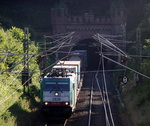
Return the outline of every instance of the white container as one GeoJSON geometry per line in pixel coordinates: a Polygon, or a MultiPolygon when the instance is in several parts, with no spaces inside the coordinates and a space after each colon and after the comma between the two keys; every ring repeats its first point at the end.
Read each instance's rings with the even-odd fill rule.
{"type": "Polygon", "coordinates": [[[77,78],[78,87],[79,87],[80,81],[80,71],[81,73],[80,67],[81,61],[60,61],[57,63],[57,67],[58,65],[61,66],[76,66],[77,68],[76,72],[77,78]]]}

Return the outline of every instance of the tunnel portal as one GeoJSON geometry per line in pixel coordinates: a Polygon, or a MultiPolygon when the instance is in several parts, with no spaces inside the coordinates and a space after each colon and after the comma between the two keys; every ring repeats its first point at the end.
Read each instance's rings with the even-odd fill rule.
{"type": "Polygon", "coordinates": [[[97,70],[99,63],[100,59],[99,50],[100,47],[96,46],[96,41],[93,39],[85,39],[80,41],[79,41],[76,46],[72,49],[72,51],[77,50],[87,50],[87,67],[88,65],[87,70],[97,70]]]}

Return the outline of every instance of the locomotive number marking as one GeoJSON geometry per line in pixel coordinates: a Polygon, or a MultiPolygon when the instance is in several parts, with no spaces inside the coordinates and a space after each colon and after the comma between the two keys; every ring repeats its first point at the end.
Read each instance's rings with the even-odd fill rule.
{"type": "Polygon", "coordinates": [[[57,101],[57,102],[61,100],[60,98],[53,98],[53,101],[57,101]]]}

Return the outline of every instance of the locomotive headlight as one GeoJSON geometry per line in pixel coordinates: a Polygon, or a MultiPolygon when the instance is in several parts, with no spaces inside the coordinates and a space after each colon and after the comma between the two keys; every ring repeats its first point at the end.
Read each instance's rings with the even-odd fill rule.
{"type": "Polygon", "coordinates": [[[48,105],[48,102],[45,102],[45,105],[48,105]]]}
{"type": "Polygon", "coordinates": [[[60,94],[57,92],[55,92],[55,96],[58,96],[60,94]]]}
{"type": "Polygon", "coordinates": [[[67,102],[65,102],[65,105],[69,105],[69,103],[67,102]]]}

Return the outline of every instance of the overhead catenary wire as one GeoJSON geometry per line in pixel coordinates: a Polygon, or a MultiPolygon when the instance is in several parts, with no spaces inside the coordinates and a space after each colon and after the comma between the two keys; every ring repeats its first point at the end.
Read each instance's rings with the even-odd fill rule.
{"type": "MultiPolygon", "coordinates": [[[[28,60],[29,59],[25,59],[25,60],[23,60],[19,62],[13,66],[8,69],[5,70],[1,72],[0,73],[1,74],[10,70],[14,68],[18,65],[22,63],[26,60],[28,60]]],[[[30,58],[31,56],[31,58],[36,56],[41,55],[46,52],[43,52],[45,51],[41,52],[40,54],[34,54],[29,57],[30,58]]],[[[58,44],[59,47],[58,48],[63,45],[64,43],[62,45],[62,42],[59,46],[58,44]]],[[[48,50],[47,51],[51,50],[51,48],[48,50]]],[[[58,50],[60,49],[56,49],[58,50]]],[[[56,50],[55,52],[57,52],[56,50]]],[[[53,54],[52,52],[51,54],[53,54]]],[[[70,42],[70,41],[69,40],[69,42],[70,42]]]]}
{"type": "MultiPolygon", "coordinates": [[[[137,58],[135,57],[140,58],[142,58],[140,57],[145,58],[150,58],[150,55],[140,55],[128,54],[128,56],[132,58],[132,57],[135,58],[133,57],[137,58]]],[[[4,53],[0,54],[1,55],[9,56],[10,55],[40,55],[38,54],[27,54],[25,53],[23,54],[19,53],[21,54],[9,53],[5,53],[3,54],[4,53]]],[[[108,54],[103,52],[103,55],[110,56],[118,56],[118,54],[108,54]]],[[[74,46],[74,44],[70,45],[66,45],[62,46],[63,47],[61,48],[66,47],[74,46]]],[[[59,53],[69,53],[66,51],[56,51],[59,53]]],[[[54,52],[52,50],[56,48],[56,49],[59,47],[56,47],[52,49],[47,52],[54,52]]],[[[44,50],[46,49],[44,48],[43,48],[44,50]]],[[[3,60],[0,61],[1,63],[2,61],[3,60]]],[[[49,55],[51,54],[46,54],[49,55]]],[[[94,45],[93,47],[95,47],[94,45]]],[[[44,52],[43,50],[42,52],[44,52]]],[[[49,47],[49,49],[50,49],[50,48],[49,47]]],[[[97,51],[97,53],[98,53],[98,52],[97,51]]]]}
{"type": "Polygon", "coordinates": [[[100,92],[101,92],[100,96],[101,95],[102,102],[103,100],[103,105],[105,114],[106,122],[106,126],[110,126],[110,122],[109,122],[107,110],[105,100],[104,102],[104,97],[102,93],[102,88],[100,86],[97,76],[95,76],[96,81],[99,91],[100,92]]]}
{"type": "Polygon", "coordinates": [[[100,42],[112,47],[115,47],[113,44],[108,41],[107,42],[104,38],[103,40],[103,37],[99,36],[99,34],[93,36],[100,42]]]}
{"type": "Polygon", "coordinates": [[[147,78],[150,79],[150,77],[147,76],[141,73],[136,71],[124,65],[122,65],[121,63],[117,62],[107,57],[102,52],[100,52],[101,57],[102,56],[103,78],[104,78],[104,84],[105,86],[104,87],[105,87],[105,92],[106,92],[107,102],[108,102],[109,112],[110,112],[110,117],[111,117],[112,123],[113,126],[115,126],[115,124],[114,124],[113,116],[112,116],[111,107],[110,107],[109,97],[108,98],[107,83],[106,83],[106,77],[105,77],[104,58],[117,64],[120,65],[138,74],[142,75],[143,76],[147,78]],[[103,57],[105,57],[103,58],[103,57]]]}
{"type": "Polygon", "coordinates": [[[62,47],[63,45],[65,45],[65,44],[70,44],[70,41],[69,41],[72,38],[72,36],[69,37],[69,38],[67,38],[68,40],[61,43],[60,44],[56,45],[54,47],[52,47],[50,49],[47,50],[42,52],[40,52],[40,54],[39,55],[45,54],[44,53],[49,52],[50,50],[57,48],[58,51],[60,49],[60,45],[62,47]],[[68,43],[67,41],[69,41],[68,43]],[[57,47],[59,47],[57,48],[57,47]],[[59,48],[59,49],[58,49],[59,48]]]}
{"type": "MultiPolygon", "coordinates": [[[[12,96],[18,91],[18,88],[19,90],[21,86],[26,84],[31,78],[32,77],[28,78],[28,80],[23,84],[19,86],[16,90],[17,91],[15,91],[10,95],[5,98],[5,99],[0,101],[0,104],[4,103],[3,104],[12,96]]],[[[29,63],[29,59],[33,57],[34,55],[35,57],[35,54],[33,55],[27,59],[24,60],[28,60],[29,63]]],[[[61,43],[60,47],[57,48],[60,49],[64,43],[61,43]]],[[[25,61],[21,61],[20,63],[19,61],[19,64],[23,62],[25,61]]],[[[22,72],[18,73],[18,76],[20,73],[22,72]]],[[[14,81],[13,79],[12,84],[14,81]]],[[[54,51],[57,52],[57,51],[58,50],[54,51]]],[[[14,68],[16,66],[15,64],[14,68]]],[[[69,43],[71,42],[70,40],[69,43]]],[[[71,51],[71,50],[70,49],[70,51],[71,51]]],[[[68,55],[67,54],[67,56],[68,56],[68,55]]],[[[8,70],[9,70],[9,69],[8,68],[8,70]]],[[[6,69],[6,71],[7,71],[7,70],[6,69]]],[[[17,78],[17,77],[16,76],[16,78],[17,78]]]]}
{"type": "Polygon", "coordinates": [[[24,53],[24,54],[19,53],[21,54],[17,53],[19,54],[11,53],[8,53],[4,54],[0,54],[1,55],[8,55],[6,56],[13,55],[36,55],[34,54],[28,54],[24,53]]]}
{"type": "Polygon", "coordinates": [[[98,33],[98,37],[99,37],[111,46],[119,50],[122,54],[127,55],[127,54],[115,45],[107,39],[102,36],[99,34],[98,33]]]}
{"type": "MultiPolygon", "coordinates": [[[[71,37],[72,39],[72,37],[71,35],[70,37],[70,38],[68,38],[66,38],[64,42],[67,43],[63,46],[61,47],[66,47],[74,45],[75,44],[70,45],[70,40],[71,37]],[[68,41],[69,41],[68,43],[67,41],[68,41]],[[67,40],[67,39],[68,39],[69,40],[67,40]],[[68,45],[67,46],[67,44],[68,44],[68,45]]],[[[1,52],[0,56],[1,55],[28,55],[26,54],[16,54],[8,52],[1,52]]],[[[55,49],[59,48],[60,44],[63,44],[62,43],[55,45],[55,46],[50,48],[47,50],[46,51],[46,52],[48,52],[54,49],[55,49]]],[[[42,55],[45,51],[42,51],[40,54],[37,54],[39,55],[42,55]]],[[[30,55],[37,55],[35,54],[27,54],[30,55]]],[[[65,35],[65,37],[66,37],[66,36],[65,35]]],[[[57,40],[56,39],[56,41],[57,41],[57,40]]],[[[44,49],[45,49],[45,48],[44,47],[44,49]]]]}
{"type": "MultiPolygon", "coordinates": [[[[6,60],[4,61],[4,59],[6,59],[8,55],[6,55],[1,59],[0,63],[3,62],[5,64],[6,60]],[[3,61],[4,61],[4,62],[3,61]]],[[[2,72],[2,70],[0,70],[0,73],[2,72]]]]}
{"type": "MultiPolygon", "coordinates": [[[[100,68],[101,62],[101,56],[99,59],[98,69],[96,73],[96,76],[98,76],[98,72],[100,68]]],[[[102,44],[101,42],[100,51],[102,54],[102,47],[103,49],[102,44]]]]}
{"type": "MultiPolygon", "coordinates": [[[[64,41],[68,38],[72,36],[74,33],[75,32],[70,32],[72,33],[69,33],[65,36],[61,36],[60,38],[53,41],[54,42],[47,43],[46,45],[53,44],[53,43],[62,42],[64,39],[64,41]]],[[[46,44],[44,42],[43,44],[38,44],[40,45],[44,45],[46,44]]]]}
{"type": "MultiPolygon", "coordinates": [[[[34,54],[32,55],[28,58],[26,58],[26,59],[19,62],[13,66],[8,69],[5,70],[0,72],[0,74],[1,74],[8,71],[13,69],[14,68],[18,65],[24,62],[24,61],[36,56],[40,55],[38,54],[34,54]]],[[[60,48],[56,50],[49,54],[46,55],[53,55],[51,54],[55,53],[62,47],[65,47],[71,46],[71,47],[75,45],[62,46],[64,44],[64,43],[58,46],[61,46],[61,47],[59,47],[60,48]]],[[[42,51],[41,55],[43,53],[42,51]]],[[[72,37],[71,38],[72,40],[72,37]]],[[[69,42],[70,44],[70,41],[69,42]]],[[[68,52],[67,51],[67,53],[68,53],[68,52]]]]}
{"type": "MultiPolygon", "coordinates": [[[[87,71],[77,72],[77,74],[81,74],[90,73],[97,73],[95,72],[101,73],[104,71],[100,70],[90,70],[92,71],[87,71]]],[[[125,69],[120,69],[114,70],[116,69],[112,70],[114,69],[107,69],[109,70],[105,70],[105,72],[116,72],[125,71],[125,69]]],[[[63,58],[59,60],[58,60],[52,64],[48,66],[48,68],[47,69],[53,66],[58,62],[61,60],[66,59],[64,58],[68,58],[68,56],[67,56],[63,58]]],[[[39,72],[41,71],[33,71],[33,73],[39,72]]],[[[15,74],[15,73],[14,72],[14,74],[15,74]]]]}
{"type": "MultiPolygon", "coordinates": [[[[123,67],[132,71],[136,73],[149,79],[150,79],[150,77],[147,76],[143,74],[128,67],[118,62],[115,62],[117,61],[110,59],[112,58],[106,57],[102,52],[98,53],[102,56],[102,60],[103,72],[103,76],[104,80],[105,90],[107,98],[108,105],[111,119],[112,121],[112,125],[114,126],[115,125],[114,122],[112,114],[110,105],[109,101],[108,92],[107,94],[108,90],[107,92],[107,86],[105,74],[104,62],[104,58],[117,64],[122,66],[123,67]]],[[[122,53],[122,50],[121,51],[122,53]]]]}
{"type": "MultiPolygon", "coordinates": [[[[41,72],[43,72],[47,69],[50,68],[56,64],[59,60],[56,61],[52,64],[42,70],[41,72]]],[[[71,49],[70,47],[68,54],[60,59],[61,60],[62,60],[68,57],[71,52],[72,47],[71,49]]],[[[71,41],[71,40],[70,39],[70,41],[71,41]]]]}
{"type": "MultiPolygon", "coordinates": [[[[10,83],[10,85],[14,83],[19,75],[21,74],[24,68],[24,66],[18,74],[17,72],[17,76],[16,74],[15,78],[13,78],[13,79],[10,83]]],[[[32,57],[30,57],[26,63],[25,66],[27,64],[32,57]]]]}
{"type": "Polygon", "coordinates": [[[150,79],[150,77],[146,75],[135,70],[131,68],[120,63],[108,57],[103,55],[104,58],[110,61],[123,67],[136,73],[148,79],[150,79]]]}
{"type": "MultiPolygon", "coordinates": [[[[64,54],[68,54],[70,52],[68,51],[69,52],[64,51],[60,51],[56,50],[58,51],[54,50],[56,51],[48,51],[50,52],[43,55],[44,56],[48,56],[58,53],[64,54]]],[[[63,46],[60,48],[67,47],[71,47],[75,45],[69,45],[67,46],[63,46]]]]}
{"type": "MultiPolygon", "coordinates": [[[[118,54],[119,54],[123,56],[125,55],[120,52],[116,50],[108,45],[104,43],[100,42],[101,43],[108,48],[112,50],[118,54]]],[[[94,37],[94,40],[95,38],[98,42],[100,40],[94,37]]]]}
{"type": "Polygon", "coordinates": [[[108,105],[110,116],[112,123],[113,126],[115,126],[114,120],[112,115],[112,111],[111,108],[108,94],[107,85],[105,73],[104,61],[103,54],[102,57],[102,65],[103,73],[104,87],[106,95],[106,100],[107,98],[108,105]]]}
{"type": "Polygon", "coordinates": [[[0,101],[0,104],[4,104],[7,100],[17,92],[20,88],[21,87],[27,83],[31,78],[31,77],[27,80],[25,81],[27,82],[23,82],[25,83],[21,85],[15,90],[17,91],[15,91],[7,97],[4,99],[0,101]]]}
{"type": "Polygon", "coordinates": [[[136,43],[136,41],[127,41],[123,40],[115,39],[108,38],[109,41],[115,41],[112,43],[122,43],[120,44],[124,43],[122,44],[127,43],[136,43]]]}
{"type": "Polygon", "coordinates": [[[110,105],[108,94],[107,88],[105,75],[104,70],[105,70],[104,67],[104,63],[102,55],[103,54],[102,49],[102,43],[101,46],[100,50],[101,56],[99,61],[98,70],[99,70],[101,63],[102,61],[102,72],[103,74],[104,88],[102,93],[102,87],[101,88],[98,80],[98,73],[100,72],[97,71],[95,76],[98,88],[99,88],[99,90],[102,94],[101,95],[102,100],[103,102],[105,114],[106,122],[106,126],[110,126],[110,120],[109,120],[106,106],[106,101],[108,103],[110,118],[111,116],[111,121],[113,126],[115,126],[114,121],[113,119],[111,110],[110,105]],[[104,91],[106,93],[104,95],[104,91]],[[105,95],[106,94],[106,97],[105,99],[105,95]]]}
{"type": "MultiPolygon", "coordinates": [[[[143,55],[139,56],[141,55],[128,54],[128,55],[131,59],[132,57],[135,58],[142,58],[140,57],[145,58],[150,58],[150,55],[143,55]]],[[[114,53],[109,54],[111,53],[108,54],[103,52],[103,55],[110,56],[118,56],[118,54],[112,54],[114,53]]],[[[69,53],[66,51],[56,51],[59,53],[69,53]]],[[[74,46],[74,44],[70,45],[61,46],[64,47],[74,46]]],[[[97,52],[97,53],[101,54],[98,52],[97,52]]],[[[51,52],[53,51],[48,51],[51,52]]],[[[29,54],[32,55],[34,54],[29,54]]],[[[95,47],[94,45],[93,47],[95,47]]],[[[116,51],[115,49],[114,51],[116,51]]],[[[117,51],[116,53],[118,53],[117,51]]],[[[100,46],[99,45],[99,47],[100,47],[100,46]]],[[[12,55],[13,55],[13,54],[12,53],[12,55]]],[[[14,55],[15,55],[15,54],[14,53],[14,55]]],[[[23,55],[23,54],[22,53],[22,55],[23,55]]]]}
{"type": "MultiPolygon", "coordinates": [[[[59,40],[59,43],[57,43],[55,42],[53,46],[53,47],[50,48],[55,48],[60,45],[64,42],[67,44],[70,44],[70,40],[69,42],[70,38],[72,38],[72,36],[70,36],[61,40],[59,40]],[[54,45],[55,45],[55,46],[54,47],[54,45]]],[[[47,46],[49,47],[49,45],[46,41],[45,45],[44,43],[42,47],[41,45],[42,48],[44,45],[44,49],[46,45],[47,46]]]]}
{"type": "Polygon", "coordinates": [[[121,35],[115,35],[103,34],[97,33],[106,38],[117,38],[124,37],[120,34],[121,35]]]}
{"type": "Polygon", "coordinates": [[[56,45],[55,46],[50,48],[47,50],[40,52],[41,54],[44,53],[45,53],[51,50],[59,48],[63,43],[65,43],[65,41],[56,45]]]}
{"type": "MultiPolygon", "coordinates": [[[[15,90],[17,91],[15,91],[10,95],[3,100],[0,101],[0,104],[3,104],[4,103],[12,96],[19,90],[21,86],[25,85],[31,78],[30,76],[28,79],[29,80],[27,80],[21,85],[15,90]]],[[[24,68],[22,68],[21,72],[19,72],[11,82],[10,84],[12,84],[17,78],[24,68]]],[[[32,57],[31,55],[30,58],[29,56],[25,65],[27,64],[32,57]]]]}
{"type": "MultiPolygon", "coordinates": [[[[100,72],[98,72],[100,68],[101,62],[101,58],[100,56],[99,65],[98,63],[98,68],[95,75],[96,82],[100,93],[101,93],[100,96],[101,94],[101,98],[103,102],[103,105],[105,114],[106,122],[106,126],[110,126],[110,122],[108,118],[108,115],[106,105],[105,98],[102,91],[102,86],[101,88],[99,82],[98,77],[98,73],[100,72]]],[[[100,51],[102,54],[102,43],[101,45],[100,51]]]]}
{"type": "Polygon", "coordinates": [[[8,55],[9,54],[5,54],[5,55],[0,61],[0,63],[4,61],[4,60],[8,55]]]}
{"type": "Polygon", "coordinates": [[[101,43],[105,46],[114,51],[120,54],[120,55],[127,56],[127,54],[116,46],[112,43],[103,37],[98,34],[96,35],[94,35],[93,38],[97,41],[101,43]],[[115,49],[116,49],[116,50],[115,51],[115,49]]]}
{"type": "MultiPolygon", "coordinates": [[[[0,101],[0,104],[4,103],[13,95],[18,91],[19,88],[20,90],[20,87],[26,84],[31,78],[31,77],[25,82],[23,82],[25,83],[21,85],[15,90],[17,91],[15,91],[10,95],[3,100],[0,101]]],[[[21,72],[20,72],[16,78],[18,77],[21,72]]],[[[14,81],[13,79],[12,84],[14,81]]],[[[31,56],[30,58],[32,58],[31,56]]],[[[29,62],[29,59],[28,60],[29,62]]]]}
{"type": "Polygon", "coordinates": [[[28,60],[33,57],[35,56],[33,55],[31,55],[31,56],[23,60],[22,60],[8,69],[5,70],[1,72],[0,73],[1,74],[8,71],[13,69],[18,65],[22,63],[26,60],[28,60]]]}
{"type": "MultiPolygon", "coordinates": [[[[150,56],[146,55],[137,55],[129,54],[127,55],[131,58],[142,58],[140,57],[145,58],[150,58],[150,56]]],[[[108,56],[118,56],[118,54],[112,54],[108,53],[110,54],[106,53],[103,53],[103,55],[108,56]]],[[[98,52],[97,51],[97,53],[98,53],[98,52]]]]}
{"type": "MultiPolygon", "coordinates": [[[[50,35],[44,35],[44,38],[52,38],[59,37],[63,36],[61,37],[68,35],[70,32],[65,33],[60,33],[53,35],[48,36],[50,35]]],[[[71,32],[71,33],[75,33],[73,32],[71,32]]]]}
{"type": "MultiPolygon", "coordinates": [[[[27,53],[21,54],[17,54],[11,53],[8,53],[4,54],[0,54],[1,55],[9,56],[10,55],[40,55],[38,54],[25,54],[27,53]]],[[[70,44],[62,46],[63,47],[61,48],[66,47],[74,46],[74,44],[71,45],[70,44]]],[[[51,49],[49,52],[53,52],[52,51],[50,51],[54,49],[57,48],[55,49],[59,48],[57,47],[53,48],[52,49],[51,48],[48,49],[51,49]]],[[[60,51],[62,53],[66,51],[60,51]]],[[[44,52],[43,50],[42,52],[44,52]]],[[[67,51],[66,53],[68,53],[67,51]]]]}
{"type": "MultiPolygon", "coordinates": [[[[58,52],[61,52],[61,51],[59,51],[61,47],[62,48],[62,47],[65,47],[62,45],[67,44],[65,42],[63,42],[61,44],[59,44],[59,46],[57,45],[57,46],[55,46],[55,48],[52,49],[56,49],[55,51],[52,51],[53,52],[47,55],[51,55],[58,52]],[[57,49],[56,48],[57,48],[57,49]]],[[[96,75],[95,77],[97,81],[97,84],[100,83],[98,82],[98,79],[96,75]]],[[[61,60],[64,59],[68,57],[68,55],[62,58],[61,60]]],[[[106,118],[107,121],[109,121],[109,119],[108,119],[108,114],[106,118]]],[[[53,66],[54,64],[52,64],[50,66],[48,66],[48,68],[45,68],[48,69],[50,66],[53,66]]],[[[108,46],[108,45],[112,45],[109,42],[108,45],[106,44],[104,44],[108,46]]],[[[107,125],[110,126],[110,123],[107,122],[107,125]]],[[[103,102],[105,101],[104,97],[103,97],[103,100],[104,100],[103,102]]],[[[41,70],[44,71],[45,69],[41,70]]],[[[42,53],[44,52],[45,53],[45,51],[42,52],[42,53]]],[[[72,47],[72,45],[70,45],[72,47]]],[[[52,50],[51,48],[50,50],[52,50]]],[[[33,56],[35,56],[35,54],[33,56]]],[[[102,52],[101,53],[102,54],[102,52]]],[[[107,114],[107,112],[106,113],[107,114]]],[[[72,37],[71,37],[72,38],[72,37]]],[[[71,39],[70,40],[71,40],[71,39]]],[[[70,42],[70,41],[69,41],[70,42]]],[[[101,44],[102,44],[102,43],[101,44]]],[[[63,52],[63,51],[62,52],[63,52]]],[[[70,52],[70,51],[69,52],[70,52]]],[[[119,51],[118,52],[119,52],[119,51]]],[[[103,56],[103,55],[102,55],[103,56]]],[[[56,62],[55,62],[56,63],[56,62]]],[[[88,71],[87,71],[88,72],[88,71]]],[[[99,72],[99,71],[98,71],[99,72]]],[[[103,72],[103,71],[102,72],[103,72]]],[[[22,85],[21,85],[22,86],[22,85]]],[[[100,85],[99,85],[100,86],[100,85]]],[[[102,92],[102,91],[101,91],[102,92]]],[[[1,103],[1,102],[0,102],[1,103]]],[[[106,108],[105,108],[106,109],[106,108]]],[[[107,110],[106,110],[107,111],[107,110]]]]}
{"type": "Polygon", "coordinates": [[[74,46],[74,44],[70,45],[62,46],[66,43],[62,43],[62,45],[60,45],[60,47],[54,51],[53,51],[49,54],[47,55],[51,55],[58,52],[61,48],[68,47],[72,46],[70,47],[74,46]]]}
{"type": "MultiPolygon", "coordinates": [[[[66,40],[71,38],[66,38],[65,41],[59,44],[55,45],[55,46],[50,48],[47,50],[43,49],[45,50],[39,53],[41,54],[38,55],[43,55],[48,52],[53,50],[54,53],[55,51],[53,49],[59,50],[60,46],[62,47],[64,44],[65,42],[66,44],[68,40],[66,40]]],[[[52,52],[52,54],[53,54],[53,53],[52,52]]]]}

